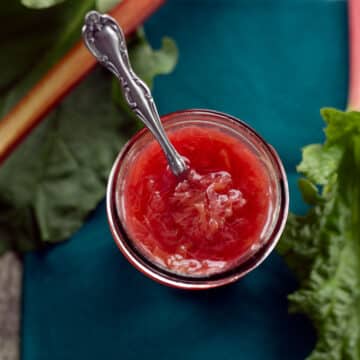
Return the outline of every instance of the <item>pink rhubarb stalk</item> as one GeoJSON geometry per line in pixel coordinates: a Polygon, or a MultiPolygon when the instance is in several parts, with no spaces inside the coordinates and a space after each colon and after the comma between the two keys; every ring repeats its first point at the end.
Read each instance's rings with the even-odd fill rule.
{"type": "Polygon", "coordinates": [[[349,83],[348,106],[348,110],[360,111],[360,0],[348,0],[349,33],[350,63],[349,83]]]}

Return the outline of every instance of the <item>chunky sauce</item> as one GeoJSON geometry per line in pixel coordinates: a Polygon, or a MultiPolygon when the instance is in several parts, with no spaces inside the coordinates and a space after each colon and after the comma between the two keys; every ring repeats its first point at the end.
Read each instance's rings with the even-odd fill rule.
{"type": "Polygon", "coordinates": [[[123,191],[123,205],[126,210],[125,225],[128,234],[137,247],[152,261],[169,270],[185,275],[207,275],[225,270],[249,256],[259,245],[261,234],[267,222],[270,204],[270,180],[264,165],[244,142],[216,129],[193,126],[175,130],[169,134],[170,140],[181,154],[189,160],[190,170],[182,179],[177,179],[170,171],[164,156],[158,144],[154,141],[143,149],[139,156],[134,160],[127,175],[123,191]]]}

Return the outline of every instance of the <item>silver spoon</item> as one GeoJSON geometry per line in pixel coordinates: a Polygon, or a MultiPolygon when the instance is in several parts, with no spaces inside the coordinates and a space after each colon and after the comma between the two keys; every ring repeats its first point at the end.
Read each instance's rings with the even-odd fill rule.
{"type": "Polygon", "coordinates": [[[161,123],[159,115],[150,91],[148,87],[134,72],[130,64],[124,35],[121,29],[115,20],[111,17],[107,15],[103,15],[96,11],[90,11],[85,18],[85,23],[82,30],[83,39],[88,49],[100,63],[114,74],[120,81],[124,96],[127,102],[132,110],[152,133],[160,145],[164,152],[172,172],[177,176],[182,174],[188,169],[185,161],[170,142],[161,123]]]}

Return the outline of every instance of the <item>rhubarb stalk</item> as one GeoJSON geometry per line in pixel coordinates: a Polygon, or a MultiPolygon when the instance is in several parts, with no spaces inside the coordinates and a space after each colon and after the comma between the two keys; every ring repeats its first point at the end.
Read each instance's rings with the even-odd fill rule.
{"type": "Polygon", "coordinates": [[[360,111],[360,0],[348,0],[349,33],[350,64],[349,83],[348,106],[348,110],[360,111]]]}
{"type": "MultiPolygon", "coordinates": [[[[79,83],[96,64],[96,60],[88,51],[81,41],[55,65],[50,70],[29,92],[0,122],[0,162],[4,160],[18,144],[44,117],[75,85],[79,83]]],[[[110,12],[110,15],[116,19],[121,26],[126,36],[132,32],[166,0],[124,0],[110,12]]]]}

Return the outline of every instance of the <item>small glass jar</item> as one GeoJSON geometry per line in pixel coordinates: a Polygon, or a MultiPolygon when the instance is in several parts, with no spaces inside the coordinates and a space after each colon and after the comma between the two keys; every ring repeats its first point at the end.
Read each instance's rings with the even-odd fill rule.
{"type": "Polygon", "coordinates": [[[162,120],[165,130],[169,131],[188,126],[200,126],[206,128],[211,127],[224,132],[244,142],[264,165],[270,180],[270,210],[259,241],[251,254],[232,267],[221,272],[205,276],[196,276],[179,274],[160,266],[150,257],[141,252],[134,241],[128,236],[124,221],[126,208],[119,206],[119,200],[122,196],[122,192],[128,171],[133,161],[143,150],[145,146],[154,140],[152,134],[146,129],[139,131],[124,147],[118,156],[113,166],[109,179],[107,191],[107,211],[110,228],[115,242],[124,255],[133,266],[152,279],[160,283],[177,288],[197,290],[213,288],[231,283],[242,277],[260,264],[270,253],[277,243],[284,228],[288,212],[289,197],[287,179],[281,160],[273,148],[268,144],[251,128],[243,122],[229,115],[209,110],[186,110],[176,112],[163,116],[162,120]]]}

